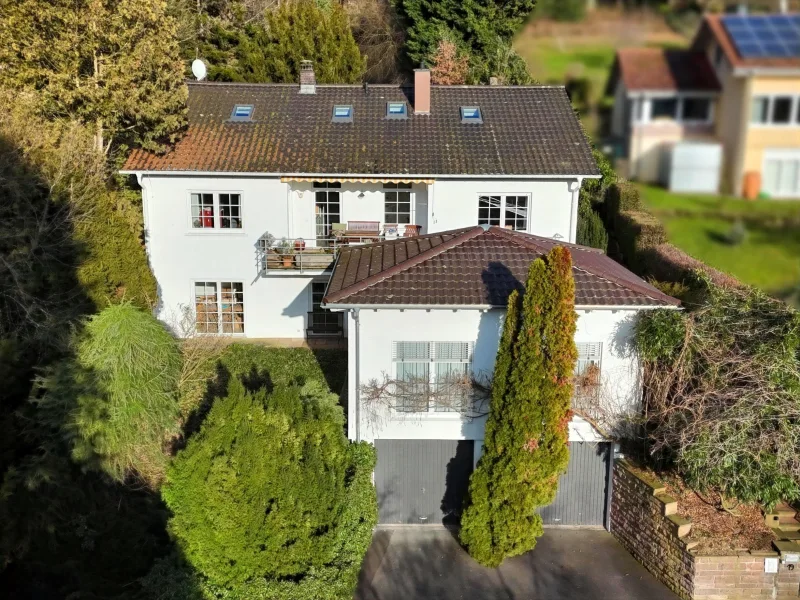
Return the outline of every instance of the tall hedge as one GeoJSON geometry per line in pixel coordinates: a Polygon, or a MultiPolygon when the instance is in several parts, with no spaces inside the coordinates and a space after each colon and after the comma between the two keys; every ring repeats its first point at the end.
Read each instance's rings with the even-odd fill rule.
{"type": "Polygon", "coordinates": [[[335,397],[316,381],[302,386],[280,386],[268,395],[265,390],[249,393],[238,379],[232,378],[226,397],[216,401],[200,431],[176,458],[161,494],[173,514],[168,527],[186,560],[199,573],[211,595],[241,598],[351,598],[360,566],[371,538],[371,530],[377,520],[377,507],[370,475],[374,466],[374,451],[367,444],[350,444],[344,436],[344,417],[335,397]]]}
{"type": "Polygon", "coordinates": [[[484,452],[470,480],[468,505],[461,522],[461,540],[475,560],[487,566],[497,566],[506,558],[524,553],[534,548],[543,531],[537,508],[548,505],[555,497],[559,475],[566,469],[568,461],[568,425],[571,415],[572,379],[577,353],[574,341],[577,317],[574,308],[574,282],[569,251],[558,246],[546,256],[533,262],[529,271],[519,316],[517,294],[511,295],[494,374],[491,405],[485,431],[484,452]]]}

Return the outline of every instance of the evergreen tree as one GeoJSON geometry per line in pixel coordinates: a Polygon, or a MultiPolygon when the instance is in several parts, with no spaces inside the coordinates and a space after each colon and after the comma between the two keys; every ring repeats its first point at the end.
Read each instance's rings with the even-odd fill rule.
{"type": "Polygon", "coordinates": [[[483,454],[470,480],[469,503],[461,521],[461,540],[475,560],[487,566],[497,566],[506,558],[524,553],[534,548],[543,531],[541,518],[536,512],[537,508],[551,503],[555,497],[559,475],[565,470],[568,462],[568,428],[572,390],[572,376],[577,355],[574,339],[577,318],[574,308],[574,283],[569,251],[558,246],[543,259],[538,259],[531,264],[522,301],[522,315],[518,316],[518,300],[515,294],[511,295],[495,368],[490,411],[486,426],[483,454]]]}
{"type": "Polygon", "coordinates": [[[0,36],[5,41],[0,46],[0,85],[13,89],[35,90],[39,107],[43,115],[79,118],[94,129],[98,148],[108,149],[109,141],[139,144],[148,149],[159,149],[164,142],[173,141],[184,123],[187,93],[175,33],[175,21],[165,14],[165,0],[0,0],[0,36]]]}
{"type": "Polygon", "coordinates": [[[77,345],[75,358],[62,361],[47,370],[39,384],[38,413],[43,425],[48,425],[69,443],[73,460],[88,467],[102,471],[119,481],[124,481],[133,473],[154,485],[163,477],[167,460],[163,445],[178,432],[178,415],[177,388],[181,361],[177,342],[152,315],[126,303],[107,308],[87,321],[85,331],[77,345]]]}
{"type": "Polygon", "coordinates": [[[608,234],[606,230],[601,217],[591,206],[591,201],[582,194],[579,199],[579,205],[577,231],[577,243],[583,245],[600,249],[606,252],[608,244],[608,234]]]}
{"type": "Polygon", "coordinates": [[[409,58],[414,65],[431,61],[442,39],[455,39],[462,48],[471,55],[471,81],[486,83],[489,76],[499,76],[509,83],[529,83],[524,61],[510,48],[510,40],[536,5],[534,0],[396,0],[398,9],[408,22],[406,49],[409,58]]]}
{"type": "Polygon", "coordinates": [[[369,542],[377,511],[370,474],[374,465],[374,452],[367,444],[349,444],[344,435],[344,417],[336,397],[315,381],[302,387],[277,387],[269,396],[264,389],[250,394],[238,379],[232,378],[226,397],[216,401],[202,427],[175,460],[161,494],[174,515],[168,526],[185,557],[212,588],[241,590],[250,585],[262,592],[251,597],[352,597],[360,564],[369,542]],[[300,595],[294,586],[309,590],[306,595],[300,595]]]}
{"type": "Polygon", "coordinates": [[[294,83],[298,80],[302,60],[312,60],[317,81],[321,83],[360,83],[365,70],[365,62],[353,37],[345,10],[338,4],[323,9],[312,0],[299,0],[282,4],[276,11],[267,13],[265,25],[257,23],[247,26],[236,50],[237,64],[228,70],[227,76],[236,81],[258,82],[294,83]]]}

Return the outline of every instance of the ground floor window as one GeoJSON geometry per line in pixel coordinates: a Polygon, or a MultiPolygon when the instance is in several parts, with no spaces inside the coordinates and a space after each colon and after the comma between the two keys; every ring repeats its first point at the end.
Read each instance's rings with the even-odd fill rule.
{"type": "Polygon", "coordinates": [[[336,313],[322,307],[322,303],[327,285],[325,281],[316,281],[311,283],[311,310],[308,315],[308,333],[314,335],[329,335],[327,336],[340,335],[343,333],[343,313],[338,312],[336,313]]]}
{"type": "Polygon", "coordinates": [[[471,342],[393,342],[393,361],[395,365],[395,409],[399,412],[460,412],[467,408],[471,370],[472,346],[471,342]]]}
{"type": "Polygon", "coordinates": [[[575,369],[575,378],[574,401],[575,407],[592,416],[599,408],[598,403],[601,384],[601,374],[602,342],[577,343],[578,356],[575,369]]]}
{"type": "Polygon", "coordinates": [[[525,195],[480,195],[479,200],[478,224],[503,227],[519,231],[527,231],[528,227],[529,197],[525,195]]]}
{"type": "Polygon", "coordinates": [[[240,334],[244,333],[244,300],[243,283],[227,281],[217,282],[195,282],[195,298],[196,332],[205,334],[210,333],[240,334]]]}

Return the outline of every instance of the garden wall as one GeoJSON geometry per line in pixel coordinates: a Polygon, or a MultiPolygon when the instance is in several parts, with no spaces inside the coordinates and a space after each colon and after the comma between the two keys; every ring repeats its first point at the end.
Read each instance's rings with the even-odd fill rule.
{"type": "Polygon", "coordinates": [[[777,551],[758,551],[734,553],[728,556],[696,556],[692,551],[692,544],[684,540],[691,530],[691,522],[677,515],[677,502],[667,494],[662,483],[642,475],[623,459],[614,465],[613,496],[611,511],[611,531],[628,551],[664,584],[685,600],[742,600],[771,598],[778,600],[800,597],[800,564],[783,563],[800,552],[800,545],[792,542],[776,542],[777,551]],[[765,573],[765,563],[767,558],[779,558],[778,573],[765,573]]]}

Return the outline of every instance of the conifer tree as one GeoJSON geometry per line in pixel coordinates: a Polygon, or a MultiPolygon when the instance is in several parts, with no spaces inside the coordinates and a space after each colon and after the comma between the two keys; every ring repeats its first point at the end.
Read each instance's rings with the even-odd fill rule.
{"type": "Polygon", "coordinates": [[[160,149],[163,143],[174,140],[184,123],[187,92],[175,34],[175,20],[167,15],[165,0],[0,0],[0,36],[4,41],[0,46],[0,85],[13,89],[33,90],[37,93],[39,107],[43,115],[78,119],[94,128],[97,148],[108,151],[109,141],[128,144],[135,143],[149,149],[160,149]]]}
{"type": "Polygon", "coordinates": [[[518,298],[511,294],[494,375],[490,412],[486,426],[483,454],[470,480],[469,503],[461,521],[461,540],[475,560],[487,566],[497,566],[506,558],[524,553],[534,548],[543,531],[541,518],[535,510],[552,502],[555,497],[559,475],[566,469],[568,458],[568,426],[572,393],[572,376],[577,355],[574,340],[576,317],[574,306],[574,283],[569,252],[564,247],[556,247],[543,259],[538,259],[531,264],[522,301],[522,314],[518,315],[518,298]]]}
{"type": "Polygon", "coordinates": [[[247,27],[236,51],[237,65],[229,69],[223,74],[236,81],[259,82],[294,83],[298,80],[302,60],[312,61],[318,83],[359,83],[365,71],[365,62],[355,41],[344,9],[336,3],[325,9],[312,0],[283,3],[276,11],[266,13],[266,25],[254,24],[247,27]]]}

